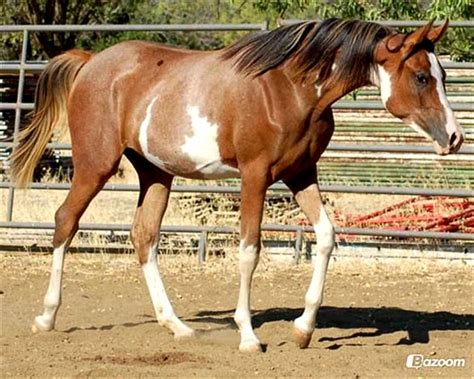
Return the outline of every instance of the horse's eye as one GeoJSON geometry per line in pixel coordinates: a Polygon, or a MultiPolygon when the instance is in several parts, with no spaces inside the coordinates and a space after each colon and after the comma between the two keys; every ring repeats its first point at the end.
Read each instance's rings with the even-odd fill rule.
{"type": "Polygon", "coordinates": [[[426,85],[428,81],[428,79],[426,75],[422,73],[418,73],[417,75],[416,73],[416,80],[419,84],[424,85],[426,85]]]}

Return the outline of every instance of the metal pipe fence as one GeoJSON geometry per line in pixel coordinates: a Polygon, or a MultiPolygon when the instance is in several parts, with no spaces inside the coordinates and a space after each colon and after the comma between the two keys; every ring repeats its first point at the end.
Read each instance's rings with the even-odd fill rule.
{"type": "MultiPolygon", "coordinates": [[[[441,232],[419,231],[405,231],[363,228],[347,227],[335,227],[335,233],[338,234],[364,236],[406,238],[414,238],[470,241],[474,240],[474,233],[441,232]]],[[[240,229],[235,227],[215,226],[181,226],[165,225],[160,228],[160,233],[174,233],[199,234],[198,257],[200,262],[206,261],[206,253],[207,237],[209,233],[220,234],[232,234],[237,235],[240,229]]],[[[314,233],[313,227],[307,226],[283,225],[273,224],[263,224],[260,229],[264,232],[289,232],[296,233],[295,248],[295,254],[294,258],[295,262],[299,262],[303,249],[303,237],[304,233],[314,233]]],[[[116,232],[128,232],[132,225],[130,224],[95,224],[82,223],[78,226],[82,230],[116,232]]],[[[52,223],[22,222],[0,222],[0,228],[54,230],[56,224],[52,223]]]]}
{"type": "MultiPolygon", "coordinates": [[[[371,101],[343,100],[339,100],[332,105],[332,109],[357,110],[384,110],[385,108],[381,102],[371,101]]],[[[0,110],[14,110],[18,109],[25,110],[33,110],[35,104],[31,103],[0,103],[0,110]]],[[[455,111],[474,111],[474,105],[471,101],[471,103],[452,103],[451,108],[455,111]]],[[[1,64],[0,66],[0,72],[1,70],[1,64]]]]}
{"type": "MultiPolygon", "coordinates": [[[[0,25],[0,33],[23,33],[21,57],[19,63],[0,62],[0,72],[18,72],[19,77],[16,103],[0,103],[0,111],[15,110],[13,142],[0,142],[0,147],[11,148],[16,145],[20,126],[22,111],[33,109],[34,104],[23,102],[25,74],[32,71],[41,71],[46,63],[32,63],[27,60],[28,41],[31,33],[40,32],[112,32],[135,31],[155,32],[184,31],[251,31],[268,30],[268,22],[259,24],[219,24],[165,25],[0,25]]],[[[326,192],[412,195],[472,197],[472,191],[464,189],[412,188],[334,185],[321,185],[321,191],[326,192]]],[[[474,241],[474,233],[452,233],[421,231],[399,231],[380,229],[350,228],[336,228],[336,233],[345,234],[407,238],[430,238],[448,240],[474,241]]],[[[371,145],[353,145],[332,143],[327,150],[351,152],[418,153],[431,153],[431,147],[425,146],[371,145]]],[[[0,189],[8,190],[6,221],[0,222],[0,228],[41,229],[53,229],[55,224],[13,221],[15,189],[11,181],[0,182],[0,189]]],[[[176,233],[200,233],[199,260],[204,261],[208,233],[238,233],[235,228],[207,226],[163,226],[163,232],[176,233]]],[[[239,194],[240,186],[231,186],[175,185],[172,189],[177,192],[239,194]]],[[[310,227],[283,225],[263,225],[263,231],[296,232],[296,261],[301,253],[303,234],[313,231],[310,227]]],[[[358,110],[380,110],[384,107],[380,102],[366,101],[352,101],[342,100],[333,105],[335,109],[358,110]]],[[[131,229],[129,224],[81,224],[81,229],[99,231],[125,231],[131,229]]],[[[68,183],[33,183],[30,188],[40,190],[66,190],[70,187],[68,183]]],[[[138,185],[114,184],[106,184],[104,191],[138,191],[138,185]]],[[[423,21],[393,21],[380,22],[387,25],[397,27],[413,27],[424,25],[423,21]]],[[[444,68],[467,69],[474,69],[474,62],[443,62],[444,68]]],[[[454,111],[474,111],[473,102],[467,103],[452,103],[454,111]]],[[[450,22],[450,27],[474,27],[474,20],[450,22]]],[[[474,156],[474,147],[465,145],[459,154],[474,156]]],[[[47,147],[58,149],[71,149],[69,144],[50,143],[47,147]]],[[[269,190],[280,192],[289,190],[282,184],[275,184],[269,190]]],[[[291,23],[296,21],[286,20],[282,23],[291,23]]]]}
{"type": "MultiPolygon", "coordinates": [[[[375,22],[386,26],[400,28],[405,27],[409,28],[416,27],[420,27],[425,25],[430,21],[416,20],[380,20],[375,22]]],[[[457,21],[449,21],[449,27],[454,28],[470,28],[474,27],[474,20],[459,20],[457,21]]],[[[279,25],[288,25],[298,23],[304,20],[290,19],[279,20],[279,25]]],[[[438,20],[433,23],[434,27],[443,24],[444,20],[438,20]]]]}

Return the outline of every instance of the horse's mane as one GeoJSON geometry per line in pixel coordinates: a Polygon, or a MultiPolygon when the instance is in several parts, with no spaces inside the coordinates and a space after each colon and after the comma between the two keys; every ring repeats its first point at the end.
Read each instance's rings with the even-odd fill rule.
{"type": "Polygon", "coordinates": [[[234,66],[237,71],[248,76],[259,76],[291,59],[295,62],[296,68],[305,74],[311,72],[319,72],[318,81],[323,82],[329,75],[337,53],[337,65],[334,80],[343,79],[348,85],[366,82],[369,78],[370,72],[369,67],[373,64],[375,47],[379,41],[393,31],[389,28],[376,23],[356,20],[344,20],[333,18],[319,22],[315,21],[303,22],[277,28],[275,30],[248,35],[234,44],[224,49],[222,55],[225,60],[235,58],[234,66]]]}

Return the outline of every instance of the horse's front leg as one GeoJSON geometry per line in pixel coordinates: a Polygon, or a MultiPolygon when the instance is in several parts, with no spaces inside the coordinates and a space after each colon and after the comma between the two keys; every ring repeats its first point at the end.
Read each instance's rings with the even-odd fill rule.
{"type": "Polygon", "coordinates": [[[235,314],[234,319],[241,333],[241,341],[239,346],[239,350],[245,352],[257,352],[262,350],[260,342],[255,334],[251,324],[250,303],[250,294],[252,277],[258,262],[260,249],[260,229],[265,193],[268,185],[266,179],[266,175],[260,175],[255,171],[250,171],[242,175],[241,200],[241,238],[239,254],[240,284],[238,302],[235,314]]]}
{"type": "Polygon", "coordinates": [[[293,192],[296,200],[313,226],[315,231],[317,243],[316,250],[316,259],[314,265],[314,269],[310,285],[305,296],[305,308],[303,314],[295,320],[294,328],[295,339],[300,348],[306,348],[309,344],[315,327],[316,315],[322,303],[324,286],[328,264],[335,242],[335,235],[333,226],[327,215],[322,202],[321,196],[317,182],[316,171],[311,170],[311,172],[304,175],[300,179],[287,184],[293,192]]]}
{"type": "Polygon", "coordinates": [[[128,155],[130,161],[134,164],[140,179],[140,193],[139,202],[131,232],[132,241],[138,256],[156,315],[158,323],[172,331],[176,338],[194,337],[194,331],[180,320],[176,315],[166,292],[160,273],[157,260],[157,250],[162,220],[167,207],[172,181],[172,177],[165,173],[160,171],[136,156],[128,155]]]}

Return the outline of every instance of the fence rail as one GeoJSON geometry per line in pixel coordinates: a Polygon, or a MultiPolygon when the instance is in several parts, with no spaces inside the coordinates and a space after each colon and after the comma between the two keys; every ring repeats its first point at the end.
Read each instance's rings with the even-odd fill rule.
{"type": "MultiPolygon", "coordinates": [[[[379,20],[381,21],[376,21],[377,23],[391,27],[401,28],[406,27],[410,28],[413,27],[420,27],[426,25],[430,20],[419,20],[415,21],[411,20],[379,20]]],[[[449,21],[449,27],[454,28],[470,28],[474,27],[474,20],[459,20],[457,21],[449,21]]],[[[281,25],[285,25],[294,24],[302,21],[303,20],[289,19],[284,20],[280,20],[279,23],[281,25]]],[[[442,25],[444,21],[438,20],[434,21],[433,25],[436,26],[442,25]]]]}
{"type": "MultiPolygon", "coordinates": [[[[183,31],[187,32],[216,31],[251,31],[268,30],[268,23],[258,24],[200,24],[160,25],[0,25],[0,33],[23,33],[21,58],[19,62],[0,62],[0,72],[19,72],[16,103],[0,103],[0,111],[15,110],[13,142],[0,142],[1,148],[12,148],[17,142],[17,137],[20,127],[22,111],[33,109],[34,104],[22,102],[26,72],[41,71],[45,66],[45,62],[36,63],[27,60],[27,48],[30,34],[37,32],[118,32],[127,31],[160,32],[183,31]]],[[[420,188],[384,187],[333,185],[321,185],[321,191],[328,192],[441,196],[472,197],[472,191],[464,189],[420,188]]],[[[474,241],[474,233],[452,233],[421,231],[399,231],[380,229],[336,228],[336,233],[375,236],[407,238],[432,238],[446,240],[474,241]]],[[[356,152],[410,153],[421,154],[432,153],[432,148],[428,146],[372,145],[352,145],[332,143],[327,150],[333,151],[356,152]]],[[[43,229],[51,229],[55,226],[50,223],[40,223],[13,221],[14,197],[15,188],[10,181],[0,182],[0,189],[8,190],[7,209],[7,220],[0,222],[0,228],[43,229]]],[[[199,252],[200,261],[205,259],[205,243],[207,233],[237,233],[235,228],[218,227],[176,226],[163,226],[163,232],[178,233],[201,233],[199,252]]],[[[241,189],[237,186],[223,186],[180,185],[172,187],[174,191],[200,193],[228,193],[237,194],[241,189]]],[[[297,232],[296,253],[299,257],[304,233],[313,232],[311,227],[283,225],[264,225],[263,230],[270,231],[297,232]]],[[[368,101],[353,101],[341,100],[334,105],[334,109],[361,110],[380,110],[384,107],[380,102],[368,101]]],[[[86,230],[107,231],[128,230],[131,226],[127,224],[81,224],[81,228],[86,230]]],[[[43,190],[65,190],[69,188],[68,183],[32,183],[32,189],[43,190]]],[[[380,23],[394,27],[414,27],[425,25],[426,21],[405,21],[391,20],[380,23]]],[[[109,184],[104,187],[104,191],[138,191],[138,185],[109,184]]],[[[474,62],[441,62],[445,68],[474,70],[474,62]]],[[[453,110],[462,112],[474,110],[472,102],[452,103],[453,110]]],[[[470,28],[474,27],[474,20],[452,21],[449,26],[470,28]]],[[[474,146],[464,146],[460,153],[466,156],[474,156],[474,146]]],[[[47,147],[59,149],[70,149],[70,145],[65,144],[51,143],[47,147]]],[[[288,191],[282,183],[270,187],[270,191],[288,191]]],[[[297,22],[294,20],[283,20],[287,24],[297,22]]]]}
{"type": "MultiPolygon", "coordinates": [[[[385,108],[381,102],[369,101],[354,101],[340,100],[332,105],[333,109],[361,110],[384,110],[385,108]]],[[[0,103],[0,110],[13,110],[17,109],[26,110],[31,110],[35,107],[33,103],[0,103]]],[[[452,103],[451,108],[455,111],[474,111],[474,107],[473,103],[452,103]]]]}

